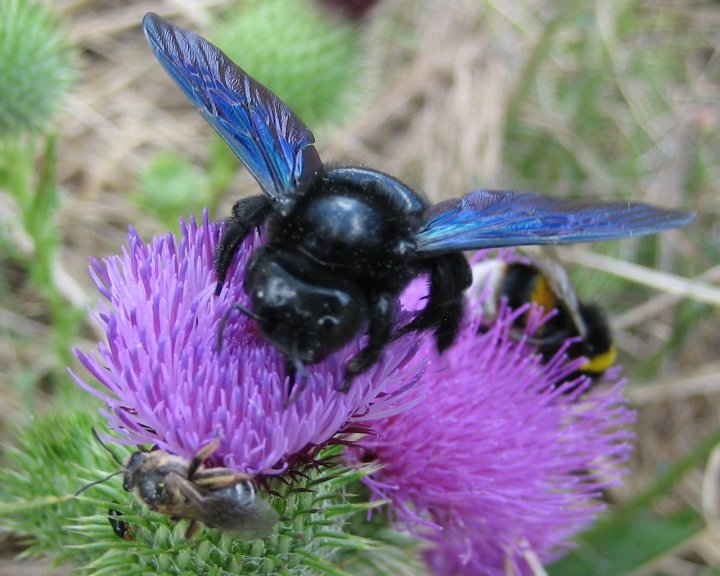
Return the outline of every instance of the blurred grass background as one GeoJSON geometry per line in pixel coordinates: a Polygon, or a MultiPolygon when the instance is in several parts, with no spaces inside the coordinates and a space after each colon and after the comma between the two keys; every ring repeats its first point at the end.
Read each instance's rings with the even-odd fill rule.
{"type": "MultiPolygon", "coordinates": [[[[210,205],[212,218],[224,218],[238,196],[257,193],[257,185],[160,69],[139,30],[143,14],[150,10],[217,41],[238,63],[267,83],[300,111],[314,132],[324,161],[364,164],[396,175],[435,202],[477,188],[523,189],[583,198],[640,200],[698,211],[698,218],[690,227],[653,237],[559,250],[583,298],[600,302],[609,312],[630,382],[630,400],[638,409],[636,452],[624,486],[606,495],[612,505],[605,521],[583,538],[578,552],[550,569],[550,574],[720,574],[720,193],[720,2],[669,0],[523,1],[461,0],[451,2],[382,0],[361,20],[339,23],[332,32],[342,36],[334,49],[330,32],[317,35],[324,41],[313,53],[301,31],[276,44],[288,50],[272,56],[286,68],[267,67],[268,51],[251,48],[273,41],[263,27],[239,24],[243,10],[263,11],[282,2],[199,0],[137,2],[56,0],[50,6],[76,48],[77,79],[59,114],[45,128],[53,137],[34,140],[32,181],[44,202],[30,210],[13,196],[7,175],[14,164],[7,154],[0,198],[0,431],[3,446],[15,444],[16,430],[34,417],[59,411],[76,392],[65,371],[71,345],[87,349],[99,338],[84,309],[98,298],[87,272],[88,257],[117,253],[131,224],[147,237],[176,226],[177,220],[210,205]]],[[[6,573],[20,547],[12,533],[0,535],[0,572],[6,573]]]]}

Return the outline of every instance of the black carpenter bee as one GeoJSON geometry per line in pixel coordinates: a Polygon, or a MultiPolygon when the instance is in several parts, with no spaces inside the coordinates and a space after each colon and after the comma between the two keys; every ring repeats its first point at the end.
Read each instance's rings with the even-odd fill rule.
{"type": "MultiPolygon", "coordinates": [[[[576,341],[564,349],[569,358],[585,357],[586,361],[577,372],[568,376],[563,380],[571,380],[581,375],[597,379],[616,362],[617,353],[608,321],[599,305],[580,300],[566,270],[557,260],[544,256],[528,257],[527,262],[518,261],[511,263],[500,259],[482,262],[472,267],[475,280],[480,286],[490,283],[489,292],[484,302],[484,311],[488,321],[492,322],[501,299],[505,298],[510,308],[517,309],[527,304],[534,304],[541,307],[547,312],[555,310],[555,314],[540,326],[529,339],[546,360],[552,359],[570,337],[576,341]]],[[[525,330],[528,313],[514,319],[514,326],[522,334],[525,330]]]]}
{"type": "Polygon", "coordinates": [[[245,273],[244,284],[251,307],[235,306],[256,320],[262,334],[287,357],[291,371],[321,361],[366,329],[367,343],[346,366],[344,391],[354,377],[373,365],[390,339],[413,330],[433,329],[440,352],[450,346],[456,335],[463,309],[463,294],[471,281],[471,272],[462,251],[487,247],[584,242],[652,233],[689,223],[692,213],[666,210],[635,202],[589,203],[549,197],[534,193],[479,190],[432,206],[401,181],[368,167],[324,167],[315,147],[313,134],[277,96],[253,79],[210,42],[151,13],[144,16],[144,32],[158,60],[208,122],[217,130],[260,184],[263,194],[242,199],[235,204],[216,253],[215,266],[219,293],[236,252],[252,229],[266,224],[265,244],[254,252],[245,273]],[[406,325],[392,334],[398,296],[410,280],[422,273],[428,273],[430,286],[426,306],[406,325]]]}
{"type": "MultiPolygon", "coordinates": [[[[217,448],[219,442],[217,438],[205,446],[190,461],[160,450],[148,452],[136,451],[131,455],[126,466],[121,463],[93,430],[94,436],[123,468],[107,477],[83,486],[76,495],[90,487],[123,472],[123,490],[133,493],[137,500],[152,510],[169,516],[174,520],[186,519],[190,521],[184,536],[189,539],[197,535],[203,525],[232,533],[243,539],[261,538],[270,534],[279,517],[270,504],[257,495],[251,476],[223,467],[206,468],[203,463],[217,448]]],[[[119,524],[113,524],[113,530],[118,534],[119,524]]]]}

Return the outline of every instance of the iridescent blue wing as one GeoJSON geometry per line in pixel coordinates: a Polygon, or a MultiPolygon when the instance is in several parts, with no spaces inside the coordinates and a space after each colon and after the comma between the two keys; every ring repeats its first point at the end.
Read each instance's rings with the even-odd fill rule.
{"type": "Polygon", "coordinates": [[[157,58],[203,116],[218,132],[253,175],[279,212],[286,213],[294,202],[307,188],[322,169],[322,164],[315,146],[313,134],[276,95],[254,80],[235,64],[219,49],[197,34],[187,31],[164,20],[156,14],[148,13],[143,20],[145,35],[157,58]]]}
{"type": "Polygon", "coordinates": [[[479,190],[469,193],[461,198],[445,201],[429,208],[425,215],[426,223],[416,235],[417,253],[422,257],[450,252],[491,247],[589,242],[653,233],[687,224],[694,218],[694,213],[667,210],[641,203],[621,202],[600,203],[576,201],[533,193],[479,190]]]}

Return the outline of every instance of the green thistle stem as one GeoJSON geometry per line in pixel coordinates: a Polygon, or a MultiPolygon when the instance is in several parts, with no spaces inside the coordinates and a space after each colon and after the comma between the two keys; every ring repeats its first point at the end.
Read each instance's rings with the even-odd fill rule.
{"type": "Polygon", "coordinates": [[[61,243],[59,234],[54,221],[55,212],[59,203],[56,185],[56,138],[49,135],[45,140],[37,182],[33,182],[36,169],[36,137],[19,138],[4,142],[0,150],[0,161],[8,190],[20,209],[20,219],[24,231],[32,242],[32,255],[14,254],[27,268],[31,280],[46,301],[52,324],[52,349],[57,360],[57,365],[63,367],[73,363],[71,349],[77,335],[81,316],[80,311],[70,306],[58,288],[54,277],[53,270],[61,243]]]}

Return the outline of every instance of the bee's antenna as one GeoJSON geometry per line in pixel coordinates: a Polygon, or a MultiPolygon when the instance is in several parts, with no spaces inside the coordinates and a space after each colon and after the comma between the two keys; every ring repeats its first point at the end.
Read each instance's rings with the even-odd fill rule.
{"type": "Polygon", "coordinates": [[[77,491],[75,492],[74,496],[77,496],[87,489],[95,485],[102,483],[119,474],[125,471],[123,469],[118,471],[114,472],[103,478],[89,483],[83,486],[77,491]]]}
{"type": "MultiPolygon", "coordinates": [[[[94,427],[92,426],[91,431],[93,435],[97,441],[112,457],[120,466],[124,468],[125,466],[121,460],[115,455],[103,441],[98,434],[94,427]]],[[[87,485],[89,486],[93,484],[87,485]]]]}
{"type": "Polygon", "coordinates": [[[216,350],[220,351],[222,347],[222,336],[228,321],[230,314],[236,310],[253,319],[260,324],[264,324],[264,319],[259,316],[246,307],[241,304],[237,303],[226,310],[222,317],[217,333],[216,350]]]}

